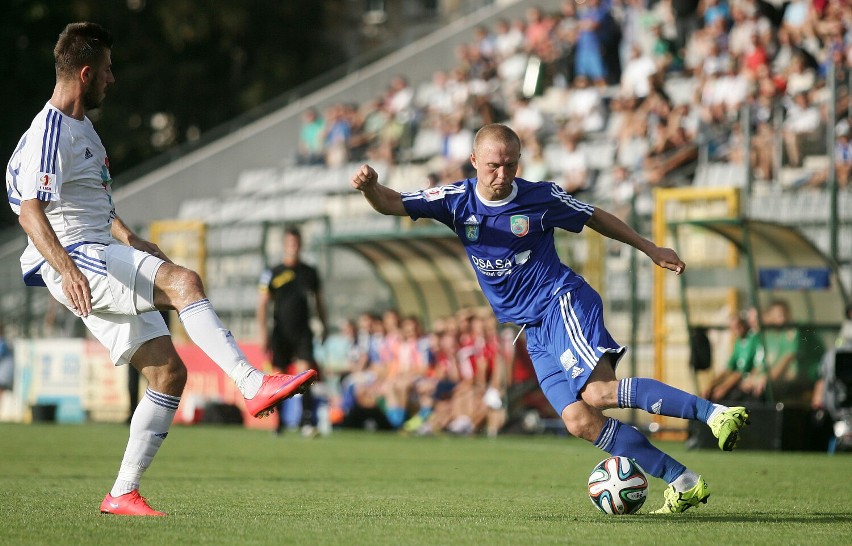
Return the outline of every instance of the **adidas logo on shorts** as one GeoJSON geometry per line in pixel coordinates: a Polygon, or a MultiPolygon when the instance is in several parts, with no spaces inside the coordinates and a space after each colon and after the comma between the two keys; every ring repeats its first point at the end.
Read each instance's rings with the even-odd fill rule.
{"type": "Polygon", "coordinates": [[[574,366],[571,371],[571,378],[574,379],[581,375],[584,371],[583,367],[578,366],[574,366]]]}
{"type": "Polygon", "coordinates": [[[578,362],[576,357],[574,355],[570,350],[566,350],[560,357],[560,362],[563,367],[566,371],[570,370],[572,365],[576,364],[578,362]]]}
{"type": "Polygon", "coordinates": [[[651,406],[651,409],[654,414],[660,414],[662,405],[662,399],[660,399],[651,406]]]}

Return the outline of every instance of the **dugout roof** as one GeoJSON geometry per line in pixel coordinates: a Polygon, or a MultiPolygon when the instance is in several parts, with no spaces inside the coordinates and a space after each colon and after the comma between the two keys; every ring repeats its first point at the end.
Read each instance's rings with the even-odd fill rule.
{"type": "Polygon", "coordinates": [[[418,314],[429,324],[436,319],[453,313],[460,308],[487,305],[464,250],[454,233],[439,225],[428,225],[391,232],[346,234],[331,235],[325,242],[331,247],[351,250],[369,262],[380,279],[389,286],[397,308],[405,314],[410,313],[418,314]]]}
{"type": "Polygon", "coordinates": [[[748,302],[762,309],[771,299],[780,298],[789,302],[794,320],[801,324],[829,327],[837,327],[843,318],[848,295],[839,278],[837,264],[817,247],[799,230],[792,226],[746,218],[728,219],[692,220],[673,223],[669,226],[688,225],[715,233],[733,244],[741,258],[739,267],[732,269],[722,269],[714,271],[689,269],[683,280],[690,287],[736,287],[748,295],[748,302]]]}

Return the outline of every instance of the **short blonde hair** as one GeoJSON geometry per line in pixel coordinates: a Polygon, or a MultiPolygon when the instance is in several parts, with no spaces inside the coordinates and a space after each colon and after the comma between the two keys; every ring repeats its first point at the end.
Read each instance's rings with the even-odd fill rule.
{"type": "Polygon", "coordinates": [[[474,152],[479,149],[479,145],[486,140],[493,140],[505,144],[510,144],[514,143],[520,152],[521,144],[520,139],[517,134],[509,127],[505,125],[496,123],[483,126],[476,134],[474,140],[474,152]]]}

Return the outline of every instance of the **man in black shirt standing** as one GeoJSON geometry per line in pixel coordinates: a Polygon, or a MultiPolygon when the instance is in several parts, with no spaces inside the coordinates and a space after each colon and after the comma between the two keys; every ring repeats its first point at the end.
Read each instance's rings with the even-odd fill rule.
{"type": "MultiPolygon", "coordinates": [[[[257,310],[257,316],[261,344],[271,355],[272,366],[280,371],[291,367],[298,370],[317,369],[313,351],[313,333],[310,327],[311,299],[322,327],[321,338],[326,339],[326,318],[319,277],[316,269],[302,262],[300,258],[302,243],[300,231],[295,228],[288,228],[284,234],[282,262],[264,272],[260,279],[259,286],[260,293],[257,310]],[[273,308],[271,333],[269,328],[268,311],[270,301],[273,308]]],[[[314,398],[309,388],[302,397],[303,409],[300,423],[304,434],[313,436],[314,398]]],[[[283,405],[279,414],[278,433],[283,432],[285,425],[283,405]]]]}

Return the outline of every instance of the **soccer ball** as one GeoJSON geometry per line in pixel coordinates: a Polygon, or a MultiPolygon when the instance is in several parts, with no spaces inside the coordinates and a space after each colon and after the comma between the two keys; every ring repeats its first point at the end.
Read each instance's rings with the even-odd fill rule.
{"type": "Polygon", "coordinates": [[[600,462],[593,470],[588,481],[588,490],[590,499],[598,509],[605,513],[619,515],[636,513],[643,505],[646,499],[648,483],[646,476],[637,463],[632,459],[620,456],[612,456],[600,462]]]}

